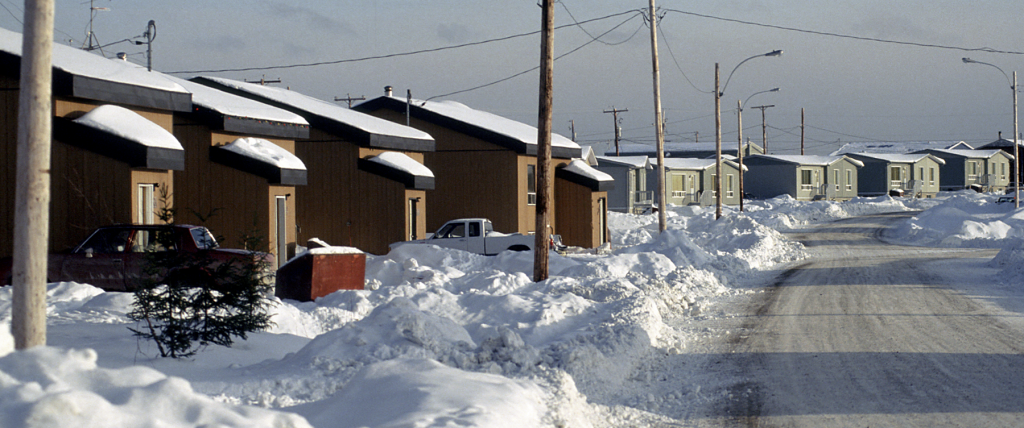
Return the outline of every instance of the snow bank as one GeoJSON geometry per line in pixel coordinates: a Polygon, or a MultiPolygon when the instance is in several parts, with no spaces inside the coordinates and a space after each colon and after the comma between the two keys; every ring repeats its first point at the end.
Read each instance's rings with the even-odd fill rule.
{"type": "MultiPolygon", "coordinates": [[[[111,417],[106,422],[117,426],[125,415],[167,418],[166,426],[179,426],[189,421],[256,426],[278,420],[301,426],[301,418],[257,411],[244,405],[276,408],[304,415],[314,426],[408,426],[445,423],[450,426],[630,426],[629,415],[658,408],[661,415],[683,415],[700,394],[681,379],[678,391],[664,392],[651,373],[651,361],[685,352],[693,342],[713,332],[687,330],[687,320],[715,318],[719,298],[746,293],[777,265],[803,257],[804,249],[765,224],[788,228],[850,216],[935,207],[909,220],[903,240],[926,235],[929,241],[957,245],[983,240],[1004,249],[993,262],[1009,278],[1020,278],[1023,254],[1020,238],[1014,238],[1022,215],[1007,206],[987,202],[995,196],[959,193],[928,201],[882,197],[844,202],[800,202],[785,198],[751,202],[744,214],[731,209],[717,221],[712,210],[698,207],[671,207],[666,212],[668,230],[658,234],[657,216],[608,213],[612,242],[601,249],[551,256],[550,279],[536,283],[531,280],[533,256],[531,252],[506,252],[490,257],[428,245],[404,245],[384,256],[367,255],[365,290],[342,290],[308,303],[274,299],[272,314],[275,326],[229,348],[211,347],[188,361],[158,359],[146,344],[138,344],[127,329],[131,294],[104,292],[84,283],[49,284],[47,307],[52,340],[70,348],[92,347],[96,352],[49,349],[32,353],[10,353],[10,286],[0,289],[0,365],[3,418],[25,417],[30,411],[63,416],[64,407],[42,411],[49,386],[10,366],[79,367],[50,373],[50,383],[73,386],[70,400],[82,407],[86,396],[111,417]],[[156,391],[171,398],[131,401],[156,391]],[[37,387],[39,400],[21,393],[37,387]],[[972,226],[963,232],[967,219],[987,227],[972,226]]],[[[79,417],[106,418],[83,410],[79,417]]]]}
{"type": "Polygon", "coordinates": [[[310,427],[304,419],[297,415],[253,407],[220,403],[205,395],[193,391],[187,380],[167,376],[153,369],[138,366],[115,370],[98,368],[96,352],[90,349],[82,350],[38,347],[9,354],[0,359],[0,426],[11,427],[27,426],[38,427],[188,427],[203,426],[236,427],[310,427]]]}
{"type": "Polygon", "coordinates": [[[1007,242],[1019,242],[1024,236],[1024,211],[1014,209],[1012,204],[995,204],[996,195],[984,195],[968,191],[958,193],[946,199],[931,209],[924,211],[902,224],[886,237],[894,241],[910,245],[952,247],[1003,248],[1007,242]]]}

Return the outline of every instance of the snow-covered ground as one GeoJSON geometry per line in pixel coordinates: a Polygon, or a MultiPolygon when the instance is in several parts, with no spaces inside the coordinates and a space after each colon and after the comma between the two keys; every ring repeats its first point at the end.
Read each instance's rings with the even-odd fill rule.
{"type": "Polygon", "coordinates": [[[82,283],[52,283],[48,285],[48,346],[15,353],[9,332],[11,287],[0,288],[0,428],[27,426],[135,426],[398,427],[431,426],[530,427],[608,427],[687,418],[708,399],[700,387],[713,382],[693,364],[670,366],[673,358],[699,353],[700,344],[721,334],[692,321],[712,319],[722,313],[715,306],[728,299],[757,291],[779,266],[804,257],[804,248],[778,232],[847,217],[888,212],[924,210],[901,226],[888,239],[917,245],[1003,248],[991,264],[1004,284],[1019,283],[1024,273],[1024,211],[995,202],[996,196],[957,191],[932,200],[861,198],[846,202],[800,202],[787,198],[749,202],[745,214],[730,209],[716,222],[713,210],[678,206],[667,212],[668,231],[658,234],[657,217],[610,213],[611,247],[551,257],[550,280],[531,282],[532,254],[506,252],[492,258],[422,245],[402,246],[386,256],[367,257],[367,290],[337,292],[312,302],[275,301],[272,330],[251,335],[230,348],[209,347],[187,360],[161,359],[151,343],[138,341],[127,328],[132,295],[106,292],[82,283]]]}

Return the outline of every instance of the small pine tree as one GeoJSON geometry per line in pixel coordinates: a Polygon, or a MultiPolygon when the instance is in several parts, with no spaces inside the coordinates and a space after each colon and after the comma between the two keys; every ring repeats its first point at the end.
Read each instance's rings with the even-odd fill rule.
{"type": "MultiPolygon", "coordinates": [[[[154,340],[162,357],[189,357],[210,344],[231,346],[235,337],[246,339],[249,332],[262,330],[272,325],[268,311],[271,302],[265,297],[270,287],[267,259],[252,249],[257,248],[262,240],[254,233],[244,239],[244,247],[251,252],[239,256],[235,263],[218,263],[201,253],[193,254],[178,252],[155,252],[147,254],[147,281],[135,290],[135,300],[128,318],[146,325],[142,328],[129,328],[137,337],[154,340]],[[184,272],[165,279],[159,279],[164,272],[184,272]]],[[[173,248],[172,235],[165,233],[155,237],[166,248],[173,248]]],[[[169,223],[173,218],[173,211],[165,207],[159,214],[162,220],[169,223]]]]}

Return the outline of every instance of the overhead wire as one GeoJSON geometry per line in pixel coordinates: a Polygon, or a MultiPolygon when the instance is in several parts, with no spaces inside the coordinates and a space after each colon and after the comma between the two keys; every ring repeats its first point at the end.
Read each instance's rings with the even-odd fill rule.
{"type": "MultiPolygon", "coordinates": [[[[188,70],[165,72],[169,74],[185,74],[251,71],[283,69],[332,65],[365,61],[400,57],[451,50],[510,40],[539,34],[540,30],[479,41],[422,50],[355,58],[305,63],[252,67],[200,70],[188,70]]],[[[556,30],[587,23],[599,21],[633,13],[637,10],[630,10],[587,20],[576,23],[563,25],[555,27],[556,30]]]]}
{"type": "MultiPolygon", "coordinates": [[[[540,69],[540,65],[492,82],[470,88],[429,97],[425,101],[449,96],[472,91],[495,85],[534,71],[540,69]]],[[[634,19],[637,16],[635,15],[628,18],[624,21],[601,34],[598,38],[594,38],[579,46],[554,58],[553,61],[556,61],[569,55],[587,46],[595,41],[634,19]]],[[[636,32],[632,33],[635,37],[636,32]]]]}
{"type": "Polygon", "coordinates": [[[856,36],[838,33],[802,29],[742,20],[730,18],[726,18],[710,15],[673,9],[666,9],[667,12],[672,12],[702,18],[775,29],[817,35],[873,42],[931,48],[953,50],[969,52],[981,52],[1001,54],[1024,55],[1024,52],[1001,50],[988,47],[972,48],[926,43],[910,42],[862,36],[856,36]]]}

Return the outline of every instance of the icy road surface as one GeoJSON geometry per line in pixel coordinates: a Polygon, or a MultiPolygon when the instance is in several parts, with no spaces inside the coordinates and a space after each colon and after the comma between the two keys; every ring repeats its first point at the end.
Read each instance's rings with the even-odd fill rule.
{"type": "Polygon", "coordinates": [[[713,370],[735,378],[703,422],[722,426],[851,427],[1024,426],[1024,331],[1021,312],[1004,310],[986,282],[992,273],[983,264],[996,254],[994,250],[921,248],[895,245],[884,242],[886,228],[912,214],[897,214],[860,217],[822,225],[789,235],[807,245],[812,256],[783,272],[747,313],[737,314],[731,337],[721,351],[719,364],[712,365],[713,370]]]}

